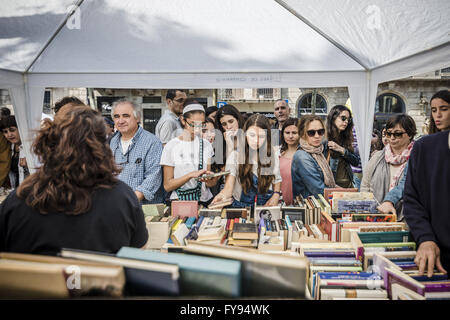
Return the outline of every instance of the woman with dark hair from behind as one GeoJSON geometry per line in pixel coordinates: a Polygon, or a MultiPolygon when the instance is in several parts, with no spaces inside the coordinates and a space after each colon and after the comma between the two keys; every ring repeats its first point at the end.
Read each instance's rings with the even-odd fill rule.
{"type": "Polygon", "coordinates": [[[0,251],[54,255],[64,248],[116,253],[122,246],[142,247],[147,243],[148,235],[142,209],[132,189],[116,178],[120,170],[116,165],[110,148],[106,140],[106,130],[103,118],[100,113],[86,106],[61,107],[53,122],[46,118],[33,144],[33,150],[38,157],[42,166],[22,183],[17,190],[12,192],[0,207],[0,251]]]}
{"type": "Polygon", "coordinates": [[[430,122],[428,130],[428,134],[431,134],[442,131],[450,130],[450,90],[442,90],[435,93],[432,97],[430,101],[431,111],[430,118],[430,122]]]}
{"type": "Polygon", "coordinates": [[[293,157],[298,148],[299,144],[299,137],[298,126],[299,120],[296,118],[288,118],[284,123],[282,127],[281,134],[280,166],[280,173],[282,180],[281,185],[281,189],[283,200],[286,205],[292,205],[293,201],[292,180],[291,170],[293,157]]]}
{"type": "Polygon", "coordinates": [[[327,117],[327,129],[329,156],[329,163],[332,170],[337,185],[346,188],[358,187],[358,183],[354,183],[354,175],[351,166],[358,166],[360,162],[360,157],[358,153],[354,151],[353,144],[353,123],[350,110],[346,107],[342,105],[335,105],[330,111],[327,117]]]}
{"type": "Polygon", "coordinates": [[[15,118],[15,116],[9,116],[2,118],[1,122],[0,127],[5,138],[11,145],[11,158],[9,175],[9,179],[11,186],[13,189],[17,188],[22,181],[29,175],[29,172],[24,153],[21,139],[15,118]]]}
{"type": "Polygon", "coordinates": [[[382,213],[396,213],[399,219],[402,217],[402,206],[403,192],[408,162],[410,154],[414,144],[413,139],[417,132],[415,122],[409,115],[403,114],[398,114],[389,118],[385,128],[385,132],[388,142],[383,150],[374,153],[364,170],[363,178],[360,191],[365,192],[373,192],[375,199],[381,204],[376,208],[382,213]]]}

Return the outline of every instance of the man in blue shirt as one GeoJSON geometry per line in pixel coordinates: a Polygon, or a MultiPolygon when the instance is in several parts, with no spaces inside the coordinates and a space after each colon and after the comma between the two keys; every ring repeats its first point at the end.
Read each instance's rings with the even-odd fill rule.
{"type": "Polygon", "coordinates": [[[111,114],[118,132],[112,138],[110,142],[110,146],[116,162],[122,169],[118,178],[131,187],[134,191],[137,197],[143,204],[148,203],[163,203],[162,177],[162,172],[160,164],[160,160],[162,152],[162,145],[158,138],[138,125],[140,118],[140,113],[136,105],[132,102],[125,99],[121,99],[113,103],[111,114]]]}

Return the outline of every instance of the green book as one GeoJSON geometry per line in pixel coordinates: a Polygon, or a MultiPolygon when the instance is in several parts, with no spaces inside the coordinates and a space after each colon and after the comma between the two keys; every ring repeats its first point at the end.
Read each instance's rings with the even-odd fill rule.
{"type": "Polygon", "coordinates": [[[393,242],[391,243],[399,242],[403,243],[411,241],[410,231],[392,231],[390,232],[358,232],[358,236],[363,244],[370,243],[380,243],[393,242]]]}
{"type": "Polygon", "coordinates": [[[416,247],[416,243],[414,242],[381,242],[379,243],[365,243],[364,246],[365,248],[374,247],[411,247],[413,251],[414,251],[416,247]]]}
{"type": "Polygon", "coordinates": [[[145,217],[150,216],[162,216],[164,213],[164,204],[146,204],[141,206],[145,217]]]}
{"type": "Polygon", "coordinates": [[[181,295],[201,295],[223,297],[241,297],[241,287],[240,283],[241,273],[241,262],[239,261],[179,253],[164,253],[127,247],[122,247],[117,254],[117,257],[147,261],[174,264],[179,265],[180,275],[181,295]]]}

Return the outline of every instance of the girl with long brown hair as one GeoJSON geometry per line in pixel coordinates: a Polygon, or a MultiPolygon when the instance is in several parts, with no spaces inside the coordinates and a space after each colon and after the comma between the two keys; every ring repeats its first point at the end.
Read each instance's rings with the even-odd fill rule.
{"type": "Polygon", "coordinates": [[[225,188],[213,199],[212,204],[222,201],[231,197],[233,198],[232,207],[242,207],[253,206],[256,200],[256,205],[277,206],[281,194],[280,190],[281,180],[279,164],[279,159],[271,145],[271,130],[269,122],[267,118],[260,114],[254,114],[245,122],[243,130],[246,137],[239,141],[238,150],[234,150],[227,158],[225,170],[230,172],[225,182],[225,188]]]}
{"type": "Polygon", "coordinates": [[[354,175],[351,166],[358,166],[360,163],[360,157],[353,147],[353,135],[352,131],[353,127],[353,123],[350,110],[346,106],[340,105],[335,105],[330,111],[327,117],[327,128],[329,160],[330,167],[333,172],[336,183],[342,187],[346,188],[359,187],[359,181],[354,181],[354,175]]]}
{"type": "Polygon", "coordinates": [[[42,165],[21,184],[16,192],[12,192],[0,206],[0,251],[6,251],[41,254],[56,254],[63,248],[68,248],[115,253],[123,246],[143,247],[148,237],[142,209],[132,189],[116,178],[120,170],[116,165],[107,141],[105,124],[101,114],[86,106],[64,106],[56,115],[54,121],[45,119],[33,144],[33,150],[42,165]]]}

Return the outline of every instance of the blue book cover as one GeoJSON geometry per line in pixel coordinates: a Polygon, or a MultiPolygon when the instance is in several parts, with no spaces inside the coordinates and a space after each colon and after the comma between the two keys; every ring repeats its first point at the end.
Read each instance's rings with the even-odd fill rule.
{"type": "Polygon", "coordinates": [[[380,280],[382,279],[381,275],[375,273],[363,272],[318,272],[317,275],[319,275],[321,279],[329,279],[350,280],[365,280],[369,279],[374,280],[380,280]]]}
{"type": "Polygon", "coordinates": [[[187,228],[190,229],[191,229],[192,226],[195,222],[196,218],[194,217],[189,217],[185,223],[187,228]]]}
{"type": "Polygon", "coordinates": [[[338,210],[339,213],[348,211],[351,212],[362,212],[377,213],[377,202],[374,200],[341,200],[339,199],[337,204],[338,210]]]}
{"type": "Polygon", "coordinates": [[[241,275],[241,261],[178,253],[163,253],[127,247],[122,247],[116,257],[147,261],[177,264],[180,270],[180,276],[181,294],[234,297],[240,297],[241,293],[240,279],[241,275]]]}
{"type": "Polygon", "coordinates": [[[355,256],[356,256],[354,252],[337,252],[339,251],[333,252],[334,251],[327,252],[309,251],[304,251],[304,255],[309,258],[312,257],[328,257],[332,258],[337,257],[346,257],[355,258],[355,256]]]}

